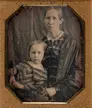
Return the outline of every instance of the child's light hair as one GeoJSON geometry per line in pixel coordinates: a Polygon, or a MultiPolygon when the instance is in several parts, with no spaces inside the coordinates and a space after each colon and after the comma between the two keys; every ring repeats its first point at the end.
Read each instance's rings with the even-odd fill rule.
{"type": "Polygon", "coordinates": [[[38,44],[42,44],[44,51],[47,47],[47,44],[43,41],[39,40],[35,40],[37,41],[33,41],[29,46],[28,53],[30,53],[30,49],[31,49],[33,45],[38,44]]]}

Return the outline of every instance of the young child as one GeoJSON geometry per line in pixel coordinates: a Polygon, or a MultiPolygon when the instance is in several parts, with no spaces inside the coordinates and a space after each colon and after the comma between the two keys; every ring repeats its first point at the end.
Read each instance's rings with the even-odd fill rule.
{"type": "Polygon", "coordinates": [[[10,85],[11,83],[16,89],[15,88],[16,92],[16,95],[20,97],[19,98],[23,101],[48,101],[48,97],[43,95],[44,92],[47,85],[46,82],[47,84],[47,72],[43,67],[41,63],[42,63],[42,58],[43,60],[44,53],[46,46],[46,44],[42,41],[34,41],[29,47],[29,54],[30,60],[28,61],[24,61],[21,63],[20,63],[13,68],[13,71],[9,72],[11,73],[10,81],[10,85]]]}

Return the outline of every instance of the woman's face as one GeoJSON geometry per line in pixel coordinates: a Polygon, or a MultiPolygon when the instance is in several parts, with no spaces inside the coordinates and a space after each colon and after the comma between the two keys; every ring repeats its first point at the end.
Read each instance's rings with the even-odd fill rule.
{"type": "Polygon", "coordinates": [[[59,29],[60,29],[61,20],[59,18],[59,14],[57,10],[55,9],[49,9],[51,10],[47,10],[44,21],[46,27],[48,31],[53,32],[54,32],[59,29]]]}

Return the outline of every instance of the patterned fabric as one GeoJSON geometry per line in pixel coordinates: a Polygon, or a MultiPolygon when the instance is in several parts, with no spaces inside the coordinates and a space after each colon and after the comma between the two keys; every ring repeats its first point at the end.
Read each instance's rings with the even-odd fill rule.
{"type": "Polygon", "coordinates": [[[21,63],[20,63],[14,67],[18,70],[17,76],[16,74],[16,79],[19,83],[24,85],[25,89],[30,90],[31,89],[35,89],[36,91],[37,87],[46,86],[47,74],[48,73],[44,70],[45,71],[38,69],[34,68],[26,61],[21,63]]]}
{"type": "Polygon", "coordinates": [[[54,98],[55,98],[55,101],[67,101],[71,97],[82,87],[83,83],[83,70],[82,68],[80,47],[77,43],[76,40],[75,40],[71,37],[66,35],[65,33],[63,39],[58,39],[52,42],[50,39],[49,41],[46,37],[42,40],[46,42],[47,46],[46,53],[45,51],[45,56],[43,62],[44,67],[47,69],[48,75],[48,87],[54,87],[59,90],[56,94],[54,98]]]}
{"type": "Polygon", "coordinates": [[[17,69],[17,74],[15,74],[16,79],[17,83],[18,81],[19,83],[24,85],[24,89],[21,89],[15,88],[15,92],[18,97],[23,101],[28,102],[32,102],[33,100],[33,102],[37,101],[38,102],[42,101],[43,102],[48,101],[48,96],[44,96],[42,93],[43,90],[45,90],[43,89],[47,87],[47,72],[45,69],[44,71],[39,69],[37,69],[31,66],[28,62],[29,61],[25,61],[21,63],[20,63],[14,67],[16,68],[14,69],[17,69]]]}
{"type": "Polygon", "coordinates": [[[50,82],[48,86],[50,87],[51,86],[56,82],[57,68],[59,67],[57,67],[59,63],[59,60],[60,48],[62,44],[63,40],[57,40],[53,42],[50,40],[49,41],[45,40],[45,42],[46,42],[48,46],[47,47],[47,51],[46,49],[44,60],[43,59],[44,63],[43,64],[46,69],[47,69],[48,73],[48,78],[49,82],[50,82]]]}

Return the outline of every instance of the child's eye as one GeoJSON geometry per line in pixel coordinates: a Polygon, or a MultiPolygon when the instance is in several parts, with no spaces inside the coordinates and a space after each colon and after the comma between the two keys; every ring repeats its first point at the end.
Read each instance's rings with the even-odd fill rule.
{"type": "Polygon", "coordinates": [[[34,54],[37,52],[32,52],[34,54]]]}
{"type": "Polygon", "coordinates": [[[38,52],[39,55],[41,52],[38,52]]]}

